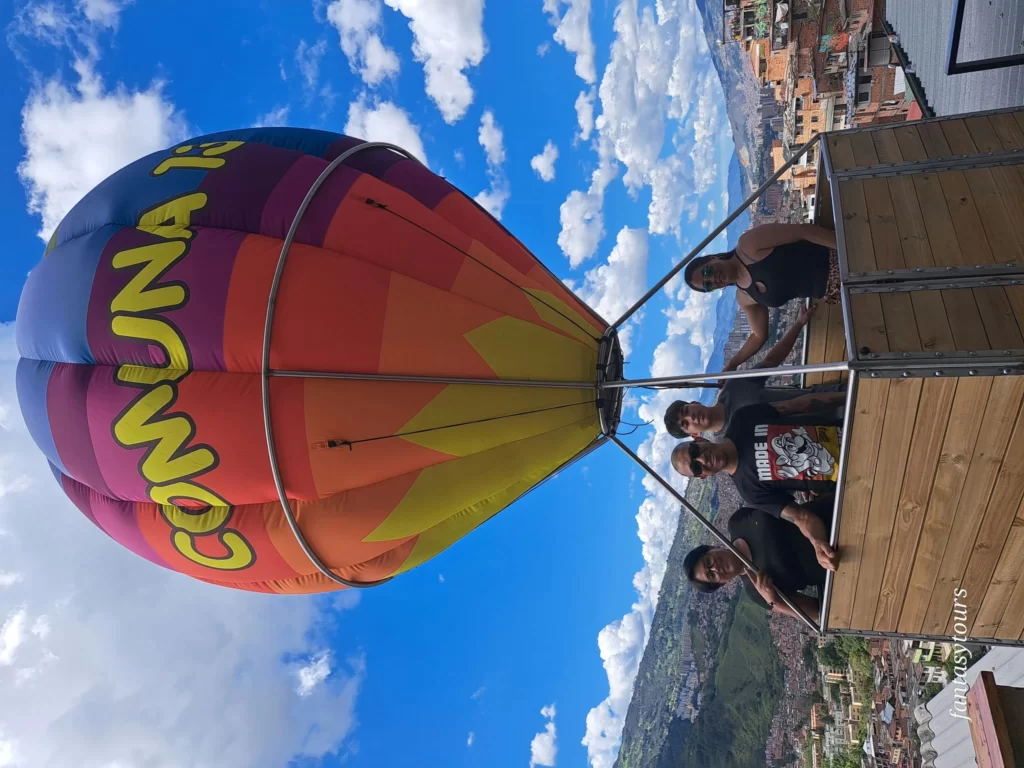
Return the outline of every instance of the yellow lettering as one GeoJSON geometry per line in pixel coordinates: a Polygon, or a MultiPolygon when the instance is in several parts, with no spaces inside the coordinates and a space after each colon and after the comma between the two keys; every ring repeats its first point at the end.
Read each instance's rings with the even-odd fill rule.
{"type": "Polygon", "coordinates": [[[148,341],[162,347],[166,356],[165,367],[182,371],[189,371],[190,365],[187,349],[179,334],[171,326],[161,319],[140,317],[128,315],[116,315],[111,322],[111,329],[118,336],[148,341]]]}
{"type": "Polygon", "coordinates": [[[235,531],[229,529],[220,534],[218,538],[230,554],[222,558],[210,557],[198,552],[195,548],[194,537],[182,530],[177,530],[173,533],[172,542],[177,550],[188,559],[200,565],[220,570],[239,570],[247,567],[255,561],[255,554],[247,541],[235,531]]]}
{"type": "Polygon", "coordinates": [[[210,142],[199,145],[203,150],[202,155],[205,157],[211,157],[220,155],[233,150],[243,145],[243,141],[224,141],[222,142],[210,142]]]}
{"type": "Polygon", "coordinates": [[[192,213],[205,207],[208,201],[206,193],[193,193],[179,197],[155,207],[145,212],[139,217],[138,228],[155,234],[166,239],[179,238],[190,239],[194,234],[190,228],[192,213]]]}
{"type": "Polygon", "coordinates": [[[176,148],[173,152],[178,156],[165,159],[152,171],[152,175],[159,176],[172,169],[196,169],[209,170],[221,167],[227,162],[219,156],[242,146],[245,142],[237,141],[226,141],[200,144],[202,151],[200,155],[185,154],[197,148],[193,145],[186,145],[176,148]]]}
{"type": "Polygon", "coordinates": [[[179,239],[171,242],[158,243],[117,252],[112,259],[112,266],[116,269],[144,265],[112,300],[110,310],[114,313],[125,312],[142,313],[151,311],[176,308],[184,304],[187,299],[187,294],[183,286],[176,284],[154,287],[149,287],[172,267],[187,251],[187,244],[179,239]]]}
{"type": "Polygon", "coordinates": [[[211,170],[221,167],[225,164],[225,160],[221,158],[206,158],[199,156],[185,156],[168,158],[162,162],[153,170],[152,175],[159,176],[170,170],[177,169],[194,169],[211,170]]]}
{"type": "Polygon", "coordinates": [[[150,483],[161,484],[201,474],[216,465],[216,456],[206,447],[183,450],[194,434],[193,424],[183,416],[163,416],[164,409],[171,404],[176,393],[173,386],[165,383],[157,386],[138,397],[114,425],[114,436],[124,447],[135,447],[148,444],[153,445],[142,463],[142,473],[150,483]]]}
{"type": "MultiPolygon", "coordinates": [[[[166,356],[164,367],[126,364],[117,369],[117,381],[144,389],[114,423],[114,438],[125,448],[149,446],[139,470],[148,483],[148,496],[160,506],[162,515],[171,528],[171,543],[182,556],[202,566],[218,570],[240,570],[255,562],[255,551],[243,536],[227,525],[234,508],[211,490],[188,480],[215,468],[218,458],[208,446],[187,447],[195,435],[195,426],[185,414],[167,414],[177,396],[176,382],[191,370],[191,360],[186,340],[173,324],[155,313],[183,306],[189,300],[185,285],[174,282],[159,284],[160,279],[188,252],[188,241],[195,235],[191,227],[192,213],[205,207],[209,200],[205,193],[193,192],[160,204],[139,215],[137,229],[157,235],[164,241],[119,252],[113,256],[112,265],[116,270],[142,266],[111,302],[111,330],[115,335],[140,340],[162,348],[166,356]],[[228,554],[215,558],[198,552],[195,541],[202,536],[215,536],[228,554]]],[[[221,156],[240,146],[244,142],[228,141],[179,146],[151,172],[156,177],[176,168],[213,169],[226,164],[221,156]]]]}

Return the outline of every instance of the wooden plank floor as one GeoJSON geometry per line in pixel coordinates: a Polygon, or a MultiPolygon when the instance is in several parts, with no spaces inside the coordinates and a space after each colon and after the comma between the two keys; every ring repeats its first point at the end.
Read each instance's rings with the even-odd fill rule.
{"type": "Polygon", "coordinates": [[[969,637],[1024,641],[1024,385],[1024,377],[861,380],[856,397],[839,535],[840,565],[834,580],[827,626],[834,629],[913,633],[946,637],[952,630],[953,590],[966,589],[969,637]]]}

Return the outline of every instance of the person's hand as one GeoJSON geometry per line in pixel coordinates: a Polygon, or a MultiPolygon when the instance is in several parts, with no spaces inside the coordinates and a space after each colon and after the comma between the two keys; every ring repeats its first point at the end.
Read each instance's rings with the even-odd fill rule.
{"type": "Polygon", "coordinates": [[[774,607],[774,604],[781,602],[777,591],[770,575],[763,571],[757,574],[745,567],[746,574],[755,588],[761,596],[770,606],[774,607]]]}
{"type": "Polygon", "coordinates": [[[808,512],[802,516],[799,526],[801,530],[811,543],[814,548],[818,563],[825,569],[834,571],[837,569],[838,557],[835,551],[827,542],[824,522],[816,515],[808,512]]]}
{"type": "Polygon", "coordinates": [[[809,307],[806,306],[801,308],[797,321],[800,326],[805,326],[817,310],[818,304],[813,302],[809,307]]]}

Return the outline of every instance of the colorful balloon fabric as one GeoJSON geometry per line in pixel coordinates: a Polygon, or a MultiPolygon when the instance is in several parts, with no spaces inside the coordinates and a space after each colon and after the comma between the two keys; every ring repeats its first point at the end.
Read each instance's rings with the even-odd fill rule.
{"type": "MultiPolygon", "coordinates": [[[[409,570],[453,544],[580,453],[601,434],[595,388],[599,341],[607,326],[496,221],[462,193],[420,164],[383,147],[355,152],[325,180],[304,214],[287,257],[276,300],[270,354],[271,375],[269,391],[273,433],[283,486],[304,539],[330,571],[352,581],[370,582],[409,570]],[[305,375],[310,372],[589,383],[586,387],[562,388],[332,379],[305,375]]],[[[63,219],[24,288],[17,319],[19,398],[28,427],[67,495],[91,521],[121,545],[155,563],[210,583],[262,592],[303,593],[338,589],[303,553],[280,504],[268,453],[262,406],[262,350],[268,298],[286,234],[306,193],[330,161],[363,141],[318,130],[246,129],[205,136],[136,161],[98,185],[63,219]]]]}

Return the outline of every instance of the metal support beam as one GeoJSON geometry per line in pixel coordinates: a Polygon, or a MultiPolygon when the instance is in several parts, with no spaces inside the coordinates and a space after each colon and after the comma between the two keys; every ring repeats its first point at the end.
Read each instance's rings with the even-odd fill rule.
{"type": "Polygon", "coordinates": [[[848,361],[841,361],[810,365],[786,366],[771,368],[750,368],[724,372],[718,372],[687,374],[681,376],[617,381],[607,381],[602,384],[602,389],[643,386],[663,387],[670,388],[680,385],[689,385],[695,382],[749,378],[760,378],[781,375],[821,373],[844,371],[850,368],[848,361]]]}
{"type": "MultiPolygon", "coordinates": [[[[1012,54],[986,58],[963,62],[959,60],[960,45],[967,0],[956,0],[947,48],[947,58],[946,75],[950,76],[1020,65],[1024,65],[1024,54],[1012,54]]],[[[1011,29],[1010,38],[1016,41],[1016,37],[1011,29]]]]}
{"type": "Polygon", "coordinates": [[[643,296],[616,321],[611,325],[616,329],[620,328],[626,321],[660,290],[695,257],[699,254],[712,242],[741,214],[751,205],[773,184],[787,171],[820,139],[823,134],[816,134],[813,138],[799,148],[789,160],[785,163],[707,236],[643,296]]]}
{"type": "Polygon", "coordinates": [[[981,358],[938,361],[934,359],[919,357],[904,359],[899,361],[889,360],[865,361],[859,360],[851,364],[861,372],[861,376],[874,379],[898,378],[984,377],[1019,376],[1024,374],[1024,359],[1004,360],[996,358],[981,358]]]}
{"type": "Polygon", "coordinates": [[[390,382],[445,384],[476,385],[490,386],[570,389],[586,389],[593,390],[597,388],[596,382],[565,382],[543,381],[463,378],[439,377],[404,375],[351,373],[312,371],[292,371],[269,369],[265,374],[270,377],[283,378],[300,378],[390,382]]]}
{"type": "Polygon", "coordinates": [[[852,295],[865,294],[877,294],[911,292],[934,290],[948,290],[1024,285],[1024,275],[1016,276],[996,276],[990,277],[973,275],[969,277],[947,277],[943,279],[904,281],[893,283],[866,283],[849,285],[848,290],[852,295]]]}
{"type": "MultiPolygon", "coordinates": [[[[760,573],[759,569],[734,547],[731,541],[723,534],[672,486],[617,437],[613,435],[609,438],[628,456],[652,477],[686,509],[711,535],[717,539],[721,546],[732,552],[746,567],[756,574],[760,573]]],[[[787,606],[815,633],[819,633],[819,627],[797,606],[781,590],[777,590],[780,597],[787,606]]]]}
{"type": "Polygon", "coordinates": [[[942,158],[930,158],[921,160],[853,167],[836,172],[836,177],[840,182],[858,179],[880,178],[958,170],[967,170],[1019,164],[1024,162],[1024,150],[1015,149],[1006,151],[958,155],[942,158]]]}
{"type": "Polygon", "coordinates": [[[1010,262],[993,264],[928,267],[851,272],[844,282],[852,285],[866,283],[885,283],[888,288],[894,283],[939,280],[952,281],[970,278],[988,278],[1014,276],[1024,279],[1024,263],[1010,262]]]}

